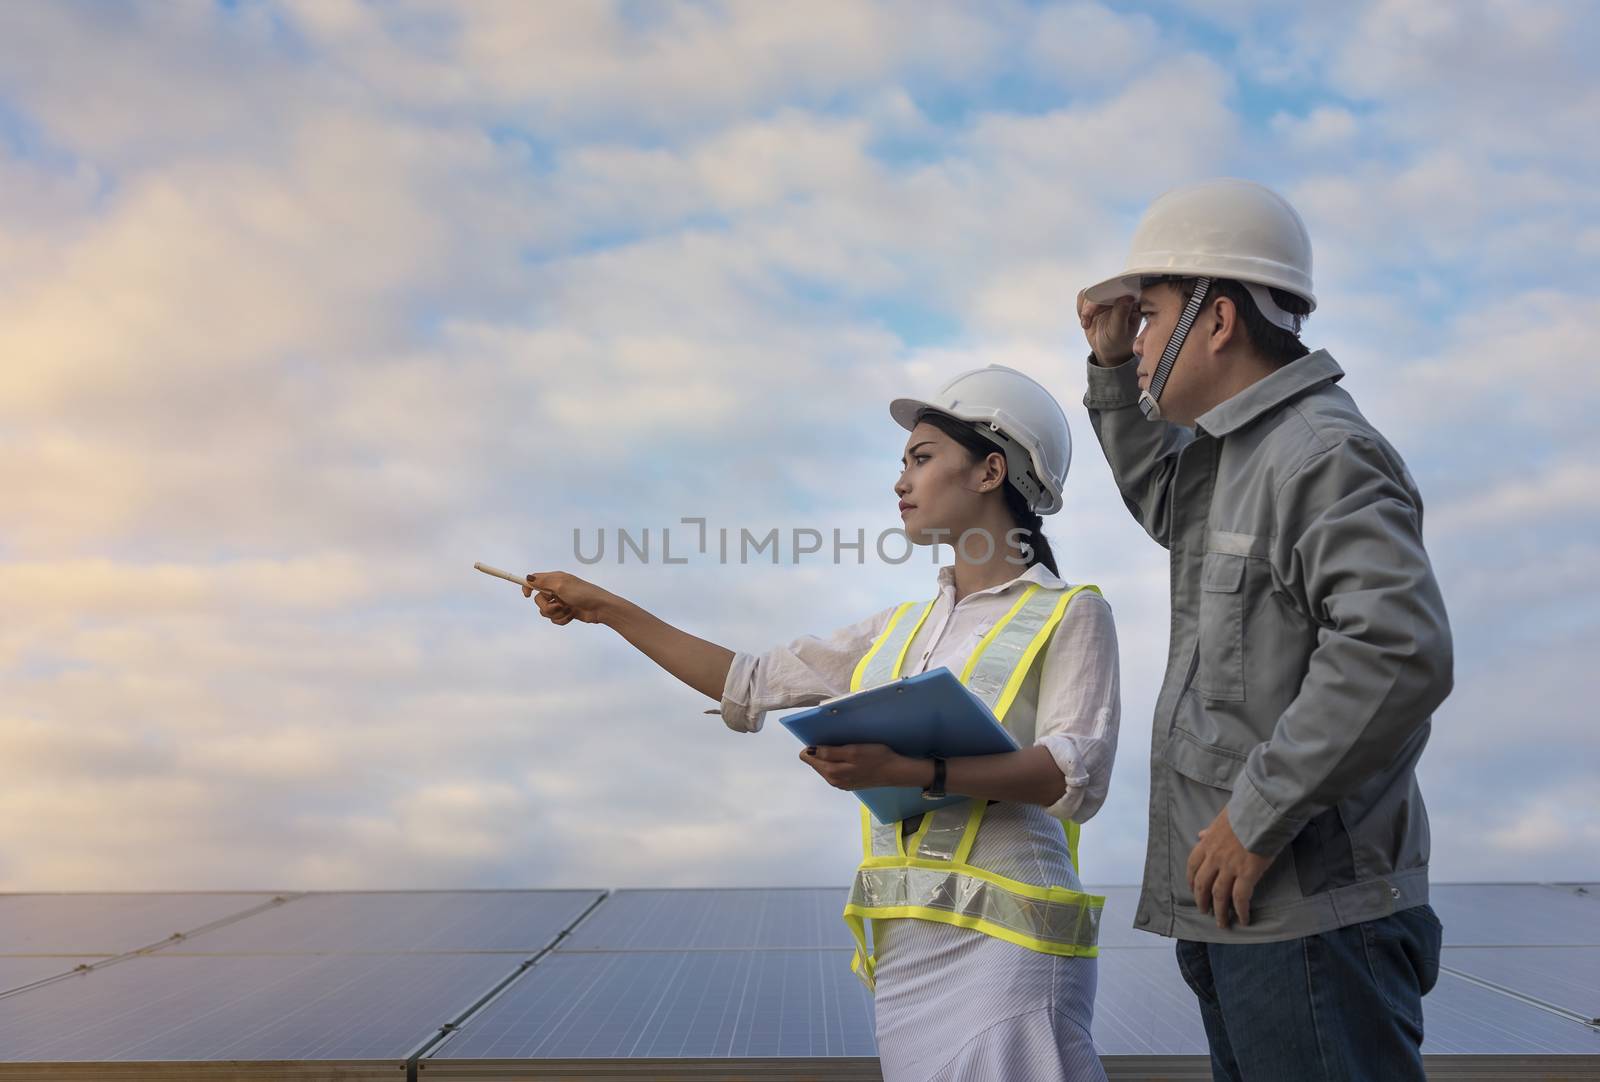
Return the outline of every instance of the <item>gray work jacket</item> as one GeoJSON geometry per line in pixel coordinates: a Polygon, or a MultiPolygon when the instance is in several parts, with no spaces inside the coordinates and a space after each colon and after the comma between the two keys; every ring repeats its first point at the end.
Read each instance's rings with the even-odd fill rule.
{"type": "Polygon", "coordinates": [[[1126,504],[1145,529],[1170,551],[1171,620],[1168,659],[1154,720],[1147,858],[1135,926],[1159,934],[1212,942],[1283,941],[1375,918],[1427,901],[1428,821],[1414,771],[1430,732],[1431,715],[1452,687],[1452,647],[1445,608],[1422,542],[1422,501],[1401,459],[1336,383],[1344,374],[1328,353],[1318,350],[1277,370],[1200,417],[1194,430],[1145,419],[1137,407],[1136,361],[1107,369],[1090,362],[1085,404],[1126,504]],[[1223,930],[1197,909],[1186,882],[1186,862],[1198,835],[1224,807],[1244,847],[1277,857],[1253,893],[1250,927],[1223,930]]]}

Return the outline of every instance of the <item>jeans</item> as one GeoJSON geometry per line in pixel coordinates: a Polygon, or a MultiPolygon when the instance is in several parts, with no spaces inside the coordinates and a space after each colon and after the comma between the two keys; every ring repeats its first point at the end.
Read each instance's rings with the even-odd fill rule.
{"type": "Polygon", "coordinates": [[[1215,1082],[1422,1082],[1423,996],[1433,988],[1438,974],[1442,928],[1431,907],[1424,905],[1324,933],[1277,943],[1223,944],[1179,940],[1176,947],[1178,967],[1200,1003],[1215,1082]]]}

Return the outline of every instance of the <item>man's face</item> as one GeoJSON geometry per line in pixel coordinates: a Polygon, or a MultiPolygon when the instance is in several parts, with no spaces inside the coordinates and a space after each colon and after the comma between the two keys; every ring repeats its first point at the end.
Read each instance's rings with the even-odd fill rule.
{"type": "MultiPolygon", "coordinates": [[[[1183,345],[1159,399],[1162,417],[1179,425],[1192,426],[1198,416],[1215,404],[1209,399],[1216,380],[1216,361],[1207,348],[1203,311],[1183,345]]],[[[1137,300],[1141,323],[1132,347],[1137,364],[1138,383],[1141,390],[1148,389],[1162,355],[1186,304],[1186,296],[1175,284],[1163,282],[1142,289],[1137,300]]]]}

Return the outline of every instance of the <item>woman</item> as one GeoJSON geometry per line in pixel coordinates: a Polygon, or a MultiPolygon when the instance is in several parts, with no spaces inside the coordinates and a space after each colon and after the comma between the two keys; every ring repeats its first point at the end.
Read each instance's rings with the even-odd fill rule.
{"type": "Polygon", "coordinates": [[[862,812],[864,854],[845,914],[859,942],[855,968],[875,991],[878,1046],[886,1080],[1104,1079],[1089,1033],[1096,981],[1095,938],[1101,900],[1082,892],[1075,865],[1077,826],[1100,808],[1109,782],[1119,718],[1118,661],[1111,611],[1094,587],[1072,587],[1061,580],[1039,516],[1057,511],[1070,458],[1070,437],[1060,405],[1041,386],[1017,371],[994,365],[952,379],[932,401],[896,399],[890,415],[910,432],[896,489],[906,534],[914,544],[951,543],[956,563],[939,569],[936,599],[893,606],[822,639],[807,636],[761,655],[737,654],[673,628],[631,603],[564,572],[534,574],[523,591],[553,623],[607,623],[673,675],[717,700],[725,723],[736,731],[759,731],[766,711],[802,706],[945,665],[997,714],[1022,751],[944,761],[906,758],[881,745],[805,748],[799,758],[838,789],[909,785],[974,798],[885,827],[862,812]]]}

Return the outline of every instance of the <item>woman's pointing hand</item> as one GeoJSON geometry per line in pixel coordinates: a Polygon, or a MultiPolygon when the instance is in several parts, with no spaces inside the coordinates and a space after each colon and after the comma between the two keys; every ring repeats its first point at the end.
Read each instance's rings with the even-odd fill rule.
{"type": "Polygon", "coordinates": [[[557,625],[565,625],[575,619],[587,623],[603,623],[606,611],[619,600],[616,595],[578,577],[564,572],[529,573],[523,592],[525,597],[537,595],[536,602],[541,614],[557,625]]]}

